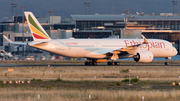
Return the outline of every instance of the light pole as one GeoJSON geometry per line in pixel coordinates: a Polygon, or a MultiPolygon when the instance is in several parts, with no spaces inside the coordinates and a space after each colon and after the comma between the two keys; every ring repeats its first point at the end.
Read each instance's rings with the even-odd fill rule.
{"type": "Polygon", "coordinates": [[[172,1],[173,5],[173,14],[175,14],[174,11],[174,5],[176,5],[177,7],[177,13],[178,15],[178,1],[172,1]]]}
{"type": "MultiPolygon", "coordinates": [[[[25,6],[21,6],[22,12],[22,42],[24,43],[24,12],[25,6]]],[[[23,46],[23,51],[22,55],[23,53],[23,57],[25,60],[25,54],[24,45],[23,46]]]]}
{"type": "Polygon", "coordinates": [[[130,74],[131,70],[129,70],[129,85],[131,85],[130,80],[131,79],[130,76],[131,72],[130,74]]]}
{"type": "Polygon", "coordinates": [[[126,23],[128,19],[126,19],[126,14],[129,13],[129,10],[124,10],[125,16],[125,21],[126,23]]]}
{"type": "Polygon", "coordinates": [[[16,7],[16,24],[17,22],[17,0],[16,1],[16,3],[13,2],[13,0],[12,1],[12,5],[11,3],[12,7],[12,21],[14,22],[14,14],[13,16],[14,9],[13,8],[16,7]]]}
{"type": "Polygon", "coordinates": [[[51,11],[48,11],[49,15],[49,21],[50,19],[50,14],[52,14],[52,24],[51,28],[53,31],[53,13],[55,12],[51,11]]]}
{"type": "Polygon", "coordinates": [[[89,7],[89,16],[90,14],[90,2],[88,3],[84,3],[85,5],[85,15],[87,15],[87,7],[89,7]]]}

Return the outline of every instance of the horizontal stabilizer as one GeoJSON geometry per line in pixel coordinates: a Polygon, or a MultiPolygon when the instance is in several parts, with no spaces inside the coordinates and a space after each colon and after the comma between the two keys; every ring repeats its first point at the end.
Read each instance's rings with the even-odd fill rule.
{"type": "Polygon", "coordinates": [[[15,42],[12,41],[4,35],[2,36],[6,39],[7,43],[19,45],[27,45],[27,43],[15,42]]]}
{"type": "Polygon", "coordinates": [[[48,44],[48,42],[31,42],[27,44],[30,46],[36,45],[43,46],[44,46],[48,44]]]}

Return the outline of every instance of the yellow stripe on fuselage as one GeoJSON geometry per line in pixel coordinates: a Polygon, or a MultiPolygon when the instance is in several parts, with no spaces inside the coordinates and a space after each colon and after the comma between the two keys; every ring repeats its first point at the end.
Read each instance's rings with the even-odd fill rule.
{"type": "Polygon", "coordinates": [[[31,25],[30,26],[31,30],[36,34],[40,36],[48,39],[48,37],[44,35],[44,34],[39,31],[34,27],[31,25]]]}

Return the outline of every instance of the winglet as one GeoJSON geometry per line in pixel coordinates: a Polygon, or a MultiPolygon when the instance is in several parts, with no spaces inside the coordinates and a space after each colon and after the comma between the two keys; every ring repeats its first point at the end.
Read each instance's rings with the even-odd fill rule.
{"type": "Polygon", "coordinates": [[[9,42],[13,42],[11,40],[4,35],[2,36],[9,42]]]}
{"type": "Polygon", "coordinates": [[[148,44],[148,42],[146,38],[142,35],[141,35],[144,41],[143,44],[148,44]]]}

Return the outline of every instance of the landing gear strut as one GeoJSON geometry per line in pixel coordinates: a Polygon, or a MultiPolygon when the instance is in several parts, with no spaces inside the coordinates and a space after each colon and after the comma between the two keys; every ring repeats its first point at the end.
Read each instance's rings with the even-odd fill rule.
{"type": "Polygon", "coordinates": [[[165,64],[165,65],[169,65],[169,61],[168,63],[169,58],[168,57],[164,58],[166,59],[165,64]]]}

